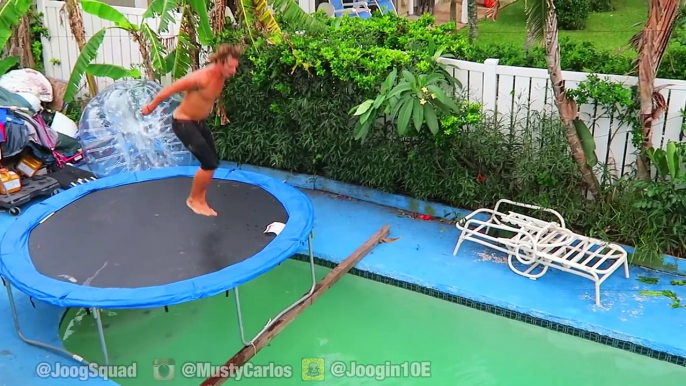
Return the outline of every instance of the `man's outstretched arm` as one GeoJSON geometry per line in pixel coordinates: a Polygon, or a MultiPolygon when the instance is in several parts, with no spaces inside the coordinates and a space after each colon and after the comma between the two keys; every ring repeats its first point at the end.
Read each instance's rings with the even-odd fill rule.
{"type": "Polygon", "coordinates": [[[197,89],[200,85],[198,76],[195,74],[191,74],[181,79],[180,79],[168,86],[163,88],[151,102],[143,108],[143,113],[146,114],[152,111],[162,102],[175,94],[197,89]]]}

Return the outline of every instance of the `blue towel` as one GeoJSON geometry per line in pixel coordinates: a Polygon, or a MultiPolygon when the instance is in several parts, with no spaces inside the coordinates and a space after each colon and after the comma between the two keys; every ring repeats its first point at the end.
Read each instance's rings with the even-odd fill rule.
{"type": "Polygon", "coordinates": [[[0,108],[0,123],[6,126],[7,122],[13,122],[19,124],[23,124],[23,120],[15,116],[13,112],[5,108],[0,108]]]}

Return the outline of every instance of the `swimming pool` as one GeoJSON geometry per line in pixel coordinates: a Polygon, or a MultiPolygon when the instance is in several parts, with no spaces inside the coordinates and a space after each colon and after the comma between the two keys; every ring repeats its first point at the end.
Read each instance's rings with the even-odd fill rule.
{"type": "MultiPolygon", "coordinates": [[[[324,358],[327,363],[338,360],[363,364],[376,364],[429,361],[431,378],[391,378],[384,381],[383,385],[489,386],[493,385],[624,386],[652,384],[663,386],[681,385],[686,377],[686,368],[535,326],[497,316],[406,290],[347,274],[251,360],[251,365],[290,365],[293,370],[291,378],[244,378],[240,382],[247,385],[277,384],[281,385],[312,384],[302,379],[301,370],[304,358],[324,358]]],[[[103,315],[111,364],[139,363],[137,379],[120,378],[113,381],[125,386],[154,385],[153,366],[154,359],[173,358],[177,365],[175,379],[161,384],[198,386],[204,378],[185,378],[179,373],[180,363],[210,361],[219,366],[243,347],[237,329],[235,306],[232,297],[219,296],[164,309],[103,311],[103,315]]],[[[290,259],[274,269],[241,287],[243,321],[248,338],[260,331],[264,322],[301,296],[308,288],[306,281],[310,265],[290,259]]],[[[93,361],[102,361],[102,356],[95,321],[82,310],[73,309],[67,313],[60,326],[60,334],[67,349],[93,361]]],[[[364,385],[379,384],[375,378],[333,378],[327,369],[325,385],[364,385]]],[[[317,266],[317,278],[321,279],[330,269],[317,266]]]]}

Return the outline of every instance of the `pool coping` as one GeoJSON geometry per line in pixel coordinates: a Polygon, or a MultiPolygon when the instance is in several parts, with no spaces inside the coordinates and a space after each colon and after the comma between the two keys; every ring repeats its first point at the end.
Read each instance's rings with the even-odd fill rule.
{"type": "MultiPolygon", "coordinates": [[[[342,182],[319,176],[296,173],[265,167],[228,161],[221,161],[221,167],[234,168],[268,175],[281,180],[296,187],[322,191],[346,196],[352,198],[376,204],[440,218],[451,222],[467,215],[472,211],[437,203],[429,202],[401,195],[379,191],[374,189],[342,182]]],[[[662,267],[671,267],[671,269],[662,269],[658,267],[638,265],[630,262],[631,265],[682,276],[686,276],[686,259],[670,255],[662,254],[662,267]]],[[[626,250],[629,255],[633,254],[636,249],[632,246],[616,243],[626,250]]]]}
{"type": "MultiPolygon", "coordinates": [[[[494,305],[387,276],[354,267],[348,273],[371,280],[409,290],[500,316],[545,328],[655,359],[686,367],[686,357],[659,350],[640,344],[550,320],[530,315],[508,308],[494,305]]],[[[448,220],[454,220],[467,215],[470,211],[441,204],[427,202],[400,195],[392,194],[316,176],[295,173],[247,164],[223,161],[221,166],[266,174],[297,187],[341,195],[379,205],[436,217],[448,220]]],[[[635,266],[664,273],[686,276],[686,260],[665,254],[663,261],[664,265],[674,267],[674,270],[665,270],[633,264],[635,266]]],[[[338,263],[331,259],[315,257],[315,264],[333,269],[338,263]]],[[[307,261],[309,257],[298,254],[290,259],[307,261]]],[[[622,245],[630,254],[635,248],[622,245]]]]}

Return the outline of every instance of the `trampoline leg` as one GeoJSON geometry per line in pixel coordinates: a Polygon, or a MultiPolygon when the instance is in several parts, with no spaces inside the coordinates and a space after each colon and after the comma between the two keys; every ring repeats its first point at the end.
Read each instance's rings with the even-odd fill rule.
{"type": "Polygon", "coordinates": [[[83,358],[77,355],[58,347],[47,344],[34,340],[29,339],[24,336],[20,328],[18,316],[10,282],[6,280],[6,289],[15,329],[20,339],[28,344],[55,352],[62,355],[69,357],[82,364],[89,364],[89,362],[83,358]]]}
{"type": "Polygon", "coordinates": [[[242,343],[246,346],[250,345],[251,343],[246,341],[245,337],[244,328],[242,321],[242,316],[240,303],[238,287],[234,288],[236,306],[237,312],[237,318],[241,337],[242,343]]]}
{"type": "Polygon", "coordinates": [[[104,330],[102,324],[101,318],[100,309],[96,308],[94,308],[94,316],[96,320],[101,346],[103,353],[106,366],[107,365],[109,365],[108,351],[107,350],[104,334],[104,330]]]}
{"type": "Polygon", "coordinates": [[[245,346],[254,345],[255,340],[257,339],[278,320],[280,319],[282,315],[289,311],[308,298],[313,294],[316,286],[316,279],[315,268],[312,244],[313,231],[308,238],[308,245],[312,284],[310,290],[304,296],[282,311],[275,317],[268,322],[265,326],[249,343],[245,338],[239,298],[238,287],[235,288],[235,296],[238,318],[239,327],[242,341],[245,346]]]}

